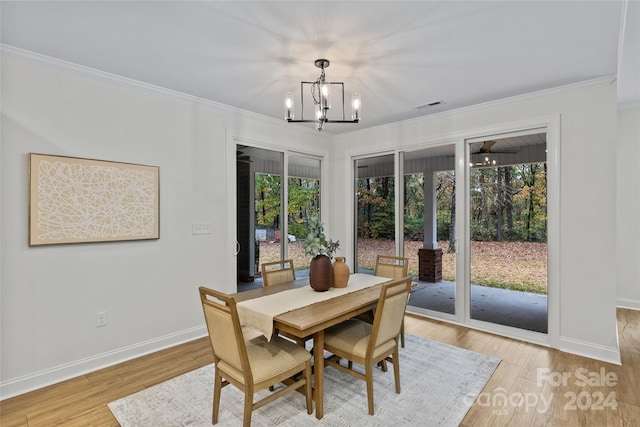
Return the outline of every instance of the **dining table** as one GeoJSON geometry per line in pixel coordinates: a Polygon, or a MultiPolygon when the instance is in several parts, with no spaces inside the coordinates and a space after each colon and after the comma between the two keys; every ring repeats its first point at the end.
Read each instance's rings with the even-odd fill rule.
{"type": "Polygon", "coordinates": [[[309,285],[308,277],[233,294],[236,301],[241,324],[260,330],[269,339],[277,330],[301,338],[313,337],[314,374],[313,395],[316,418],[321,419],[324,414],[323,398],[324,386],[324,331],[328,328],[360,314],[375,310],[381,291],[381,284],[394,280],[406,280],[406,278],[392,279],[360,273],[351,274],[346,288],[331,288],[325,292],[316,292],[309,285]]]}

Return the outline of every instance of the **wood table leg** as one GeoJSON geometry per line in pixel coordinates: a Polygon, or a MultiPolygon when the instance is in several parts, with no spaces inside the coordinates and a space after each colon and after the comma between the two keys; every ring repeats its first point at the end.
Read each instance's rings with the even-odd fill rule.
{"type": "Polygon", "coordinates": [[[316,409],[316,419],[323,419],[323,399],[324,377],[324,331],[322,330],[314,334],[314,345],[313,349],[314,353],[314,394],[316,409]]]}

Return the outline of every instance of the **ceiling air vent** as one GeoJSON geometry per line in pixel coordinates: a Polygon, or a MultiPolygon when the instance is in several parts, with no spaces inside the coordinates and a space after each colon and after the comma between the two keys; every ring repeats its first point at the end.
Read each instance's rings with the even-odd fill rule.
{"type": "Polygon", "coordinates": [[[436,100],[431,102],[415,107],[417,109],[421,109],[433,107],[438,106],[443,104],[443,101],[439,100],[436,100]]]}

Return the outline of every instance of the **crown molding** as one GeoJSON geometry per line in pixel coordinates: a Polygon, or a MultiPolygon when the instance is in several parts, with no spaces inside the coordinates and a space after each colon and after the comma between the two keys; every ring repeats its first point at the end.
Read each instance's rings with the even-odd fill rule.
{"type": "Polygon", "coordinates": [[[349,135],[361,132],[377,132],[384,129],[413,124],[429,120],[446,118],[452,115],[456,115],[462,113],[471,112],[510,103],[517,101],[530,99],[536,97],[559,93],[579,88],[614,84],[616,81],[616,76],[612,75],[608,75],[600,77],[546,89],[527,93],[485,102],[468,106],[416,117],[409,119],[378,126],[341,134],[336,136],[337,139],[349,135]]]}
{"type": "Polygon", "coordinates": [[[77,74],[78,75],[119,85],[128,88],[135,88],[169,97],[178,100],[197,103],[223,112],[246,115],[261,120],[282,125],[282,121],[274,118],[214,101],[133,79],[52,57],[19,48],[9,45],[0,43],[0,56],[15,57],[46,65],[56,69],[77,74]]]}
{"type": "MultiPolygon", "coordinates": [[[[130,88],[136,88],[170,97],[178,100],[197,103],[224,112],[245,115],[274,124],[283,125],[282,121],[274,118],[214,101],[159,86],[63,60],[12,46],[0,43],[0,56],[11,56],[47,65],[62,70],[98,80],[106,81],[130,88]]],[[[583,87],[612,84],[617,80],[614,74],[556,87],[472,105],[382,125],[363,129],[355,129],[349,132],[337,134],[326,133],[334,140],[339,139],[351,134],[366,132],[377,132],[381,130],[438,118],[445,118],[451,115],[483,109],[525,99],[552,94],[583,87]]],[[[618,104],[618,110],[632,109],[640,107],[640,101],[618,104]]],[[[314,129],[309,129],[309,133],[315,133],[314,129]]],[[[298,127],[302,131],[308,130],[303,127],[298,127]]]]}

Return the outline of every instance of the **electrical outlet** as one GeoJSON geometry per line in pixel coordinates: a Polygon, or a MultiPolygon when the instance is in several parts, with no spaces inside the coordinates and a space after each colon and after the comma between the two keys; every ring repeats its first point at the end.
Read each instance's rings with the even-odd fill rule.
{"type": "Polygon", "coordinates": [[[209,223],[201,223],[197,224],[192,224],[192,233],[193,235],[204,234],[211,234],[211,224],[209,223]]]}
{"type": "Polygon", "coordinates": [[[97,312],[96,315],[96,327],[100,327],[108,325],[107,324],[107,312],[105,311],[101,312],[97,312]]]}

